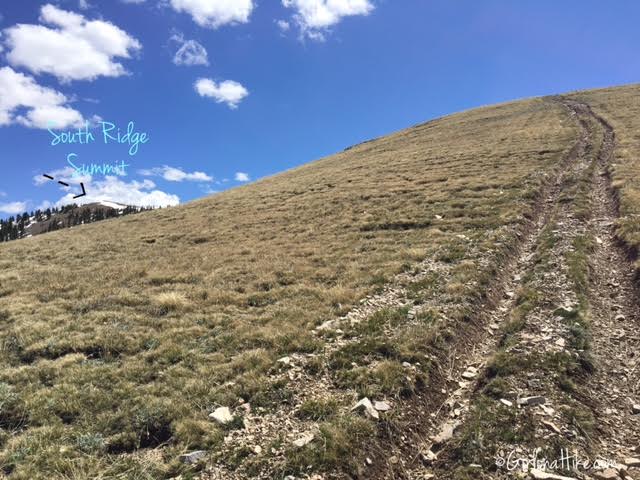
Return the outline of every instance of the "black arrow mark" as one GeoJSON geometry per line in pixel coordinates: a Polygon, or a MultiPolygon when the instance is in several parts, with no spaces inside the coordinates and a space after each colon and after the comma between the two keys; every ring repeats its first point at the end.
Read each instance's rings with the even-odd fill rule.
{"type": "MultiPolygon", "coordinates": [[[[82,189],[82,194],[77,195],[73,197],[74,199],[82,197],[86,195],[87,195],[85,188],[83,183],[81,181],[80,185],[82,189]]],[[[43,174],[44,177],[50,180],[54,180],[54,177],[51,176],[47,174],[43,174]]],[[[69,184],[62,181],[58,181],[58,183],[64,186],[69,186],[69,184]]]]}
{"type": "Polygon", "coordinates": [[[73,198],[75,199],[86,195],[86,193],[84,185],[81,181],[80,185],[83,193],[75,196],[73,198]]]}

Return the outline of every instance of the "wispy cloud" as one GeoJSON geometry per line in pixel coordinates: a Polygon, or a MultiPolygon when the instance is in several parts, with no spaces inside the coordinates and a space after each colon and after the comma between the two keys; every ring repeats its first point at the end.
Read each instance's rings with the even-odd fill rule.
{"type": "Polygon", "coordinates": [[[249,182],[250,180],[250,178],[248,174],[243,172],[236,172],[234,177],[236,181],[241,182],[249,182]]]}
{"type": "Polygon", "coordinates": [[[179,168],[163,165],[165,166],[148,169],[139,170],[138,173],[144,176],[158,176],[163,178],[168,181],[175,182],[189,181],[204,182],[210,182],[214,180],[213,177],[201,171],[187,172],[179,168]]]}
{"type": "Polygon", "coordinates": [[[92,175],[74,175],[75,170],[71,167],[66,167],[46,172],[42,172],[54,177],[53,181],[45,177],[41,174],[33,177],[33,181],[36,186],[52,183],[56,183],[59,181],[73,185],[79,185],[81,182],[86,184],[92,181],[92,175]]]}
{"type": "Polygon", "coordinates": [[[173,43],[177,44],[178,48],[173,59],[173,64],[181,66],[194,66],[201,65],[205,66],[209,64],[207,51],[204,46],[194,40],[185,40],[184,36],[180,33],[175,33],[170,39],[173,43]]]}
{"type": "Polygon", "coordinates": [[[0,212],[5,213],[11,215],[15,215],[24,213],[27,209],[27,202],[19,202],[15,201],[17,202],[0,203],[0,212]]]}

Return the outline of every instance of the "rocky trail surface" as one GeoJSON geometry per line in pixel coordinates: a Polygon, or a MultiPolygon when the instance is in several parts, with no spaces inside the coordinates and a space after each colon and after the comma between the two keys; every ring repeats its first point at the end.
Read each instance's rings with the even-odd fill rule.
{"type": "Polygon", "coordinates": [[[580,127],[579,139],[567,159],[567,167],[545,198],[543,210],[514,267],[512,278],[505,285],[505,297],[492,314],[493,326],[501,334],[481,339],[476,353],[458,360],[462,366],[467,365],[459,386],[438,415],[440,419],[420,449],[420,465],[409,470],[405,476],[412,479],[484,478],[595,479],[640,478],[640,416],[637,409],[640,396],[640,348],[638,296],[632,264],[613,232],[618,209],[610,185],[609,170],[615,147],[615,134],[611,126],[585,104],[561,100],[580,127]],[[477,378],[470,386],[463,380],[477,378]]]}

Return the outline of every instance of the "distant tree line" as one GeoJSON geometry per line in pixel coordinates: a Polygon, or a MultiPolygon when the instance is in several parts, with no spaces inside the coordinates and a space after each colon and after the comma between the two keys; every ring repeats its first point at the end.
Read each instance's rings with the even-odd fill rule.
{"type": "Polygon", "coordinates": [[[23,238],[29,234],[28,227],[36,223],[45,223],[45,229],[39,233],[48,232],[67,228],[78,225],[92,223],[110,218],[117,217],[154,209],[150,207],[138,207],[128,206],[121,210],[104,207],[91,208],[87,206],[79,208],[77,204],[72,204],[61,207],[48,208],[44,210],[39,209],[31,212],[26,212],[21,215],[12,216],[5,220],[0,219],[0,242],[4,242],[23,238]]]}

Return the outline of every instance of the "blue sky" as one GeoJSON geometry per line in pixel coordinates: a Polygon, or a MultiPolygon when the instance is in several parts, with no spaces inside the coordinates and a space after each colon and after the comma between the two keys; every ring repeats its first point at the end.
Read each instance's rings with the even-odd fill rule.
{"type": "Polygon", "coordinates": [[[455,111],[518,98],[637,82],[640,75],[638,56],[640,3],[629,0],[611,4],[594,0],[537,0],[533,3],[500,0],[234,0],[68,0],[0,2],[0,217],[22,210],[65,203],[78,193],[81,180],[89,193],[85,201],[107,200],[141,204],[176,204],[242,184],[336,152],[347,146],[455,111]],[[129,121],[149,138],[132,157],[128,145],[102,141],[102,122],[110,122],[125,133],[129,121]],[[76,129],[87,122],[97,141],[87,144],[50,145],[54,137],[47,129],[54,124],[57,134],[76,129]],[[124,175],[106,174],[76,175],[66,159],[73,152],[76,166],[127,164],[124,175]],[[69,189],[40,176],[46,172],[71,184],[69,189]]]}

